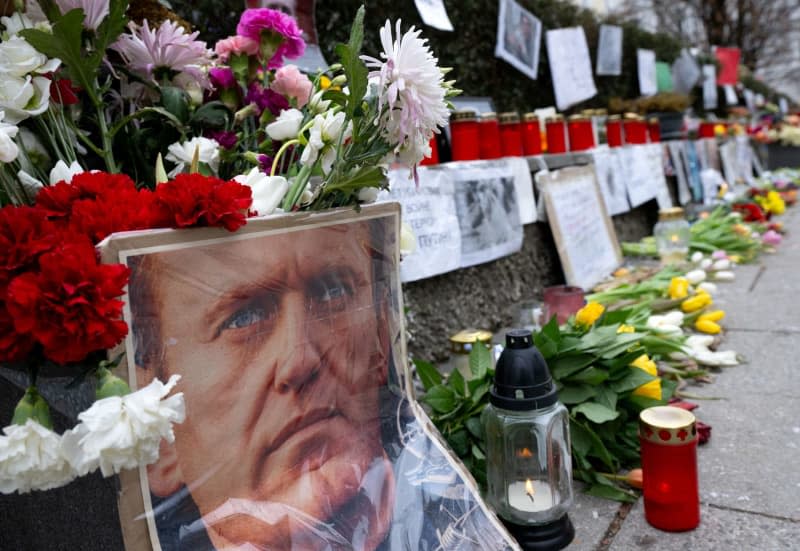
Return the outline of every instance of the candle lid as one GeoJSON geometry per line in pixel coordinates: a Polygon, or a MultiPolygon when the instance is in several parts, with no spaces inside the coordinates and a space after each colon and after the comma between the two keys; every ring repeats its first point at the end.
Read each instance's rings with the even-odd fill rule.
{"type": "Polygon", "coordinates": [[[659,220],[662,221],[676,220],[680,220],[684,218],[684,210],[680,207],[670,207],[670,208],[659,210],[659,220]]]}
{"type": "Polygon", "coordinates": [[[624,118],[625,120],[638,121],[643,120],[641,116],[635,113],[630,112],[624,114],[624,118]]]}
{"type": "Polygon", "coordinates": [[[621,119],[621,115],[618,114],[608,115],[607,121],[612,121],[610,122],[616,121],[620,121],[621,119]]]}
{"type": "Polygon", "coordinates": [[[481,114],[480,117],[481,122],[484,122],[497,121],[497,114],[494,112],[488,112],[481,114]]]}
{"type": "Polygon", "coordinates": [[[571,122],[580,121],[587,121],[588,119],[587,115],[581,114],[573,114],[568,117],[568,121],[573,121],[571,122]]]}
{"type": "Polygon", "coordinates": [[[692,413],[681,408],[670,406],[656,406],[640,411],[639,435],[645,440],[664,445],[679,445],[691,443],[697,438],[696,423],[695,417],[692,413]]]}
{"type": "Polygon", "coordinates": [[[648,119],[648,124],[652,125],[659,124],[661,123],[657,117],[652,117],[648,119]]]}
{"type": "Polygon", "coordinates": [[[531,330],[516,329],[506,333],[506,347],[501,354],[495,369],[494,384],[490,390],[490,403],[500,408],[513,411],[531,411],[548,407],[557,402],[557,391],[544,358],[534,345],[531,330]]]}
{"type": "Polygon", "coordinates": [[[450,342],[450,351],[457,354],[468,354],[472,348],[472,344],[476,342],[481,342],[485,344],[491,343],[493,335],[490,331],[476,329],[467,329],[459,332],[449,338],[450,342]]]}
{"type": "Polygon", "coordinates": [[[450,122],[477,121],[477,115],[476,111],[469,109],[465,109],[463,110],[457,110],[452,112],[450,116],[450,122]]]}
{"type": "Polygon", "coordinates": [[[537,114],[534,112],[528,112],[523,115],[522,120],[525,122],[538,122],[539,118],[537,114]]]}
{"type": "Polygon", "coordinates": [[[562,114],[557,114],[551,116],[546,119],[546,123],[557,122],[562,122],[564,118],[562,114]]]}
{"type": "Polygon", "coordinates": [[[520,122],[520,118],[518,112],[503,112],[498,115],[498,117],[500,124],[514,124],[520,122]]]}

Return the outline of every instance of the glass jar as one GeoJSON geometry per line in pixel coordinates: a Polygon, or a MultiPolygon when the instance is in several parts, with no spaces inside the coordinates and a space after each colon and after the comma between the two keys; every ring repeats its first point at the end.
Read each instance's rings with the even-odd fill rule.
{"type": "Polygon", "coordinates": [[[476,112],[472,110],[459,110],[452,113],[450,119],[450,126],[452,157],[452,161],[467,161],[476,160],[480,158],[479,139],[479,129],[476,112]]]}
{"type": "Polygon", "coordinates": [[[657,406],[643,410],[640,414],[639,432],[643,478],[643,489],[645,517],[650,524],[659,529],[669,531],[684,531],[694,529],[700,522],[700,510],[696,451],[698,439],[694,415],[684,409],[668,406],[657,406]]]}
{"type": "Polygon", "coordinates": [[[650,118],[648,121],[648,129],[649,139],[651,143],[658,143],[661,141],[660,126],[660,122],[658,118],[650,118]]]}
{"type": "Polygon", "coordinates": [[[503,156],[510,157],[518,157],[523,155],[522,139],[519,114],[515,112],[505,112],[498,115],[500,133],[501,149],[503,156]]]}
{"type": "Polygon", "coordinates": [[[608,147],[620,147],[623,145],[622,122],[620,115],[610,115],[606,121],[606,136],[608,147]]]}
{"type": "Polygon", "coordinates": [[[654,227],[654,234],[657,249],[662,265],[676,264],[685,261],[688,254],[691,234],[689,223],[685,220],[683,209],[679,207],[673,207],[659,211],[659,220],[654,227]]]}
{"type": "Polygon", "coordinates": [[[570,151],[576,152],[590,149],[595,146],[594,139],[594,134],[591,119],[581,115],[574,115],[569,117],[567,124],[570,151]]]}
{"type": "Polygon", "coordinates": [[[552,154],[561,154],[567,152],[566,134],[564,120],[562,115],[556,115],[546,119],[546,131],[547,153],[552,154]]]}
{"type": "Polygon", "coordinates": [[[480,131],[480,159],[497,159],[502,157],[501,143],[499,125],[496,113],[492,112],[488,112],[481,115],[479,127],[480,131]]]}
{"type": "Polygon", "coordinates": [[[481,343],[487,347],[491,347],[492,341],[492,333],[486,330],[472,329],[467,329],[457,333],[450,337],[450,367],[454,370],[458,370],[466,381],[472,379],[472,374],[469,363],[469,355],[476,342],[481,343]]]}
{"type": "Polygon", "coordinates": [[[539,155],[542,151],[541,134],[541,130],[538,117],[536,113],[531,112],[523,114],[522,131],[523,153],[527,156],[539,155]]]}
{"type": "Polygon", "coordinates": [[[714,138],[715,134],[714,129],[715,123],[711,121],[704,121],[700,123],[698,131],[699,138],[714,138]]]}
{"type": "Polygon", "coordinates": [[[634,113],[628,113],[624,115],[623,126],[625,143],[629,145],[644,144],[648,143],[647,125],[644,119],[640,116],[634,113]]]}

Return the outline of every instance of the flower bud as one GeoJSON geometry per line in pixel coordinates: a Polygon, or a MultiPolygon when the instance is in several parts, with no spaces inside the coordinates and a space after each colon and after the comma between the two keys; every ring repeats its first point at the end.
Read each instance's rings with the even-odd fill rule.
{"type": "Polygon", "coordinates": [[[124,396],[130,394],[131,390],[127,383],[118,377],[114,375],[106,367],[99,367],[95,374],[97,378],[97,386],[95,395],[96,401],[113,396],[124,396]]]}
{"type": "Polygon", "coordinates": [[[727,259],[722,259],[715,261],[712,268],[716,271],[725,270],[729,270],[731,266],[731,262],[727,259]]]}
{"type": "Polygon", "coordinates": [[[704,291],[709,294],[714,295],[718,292],[718,288],[714,283],[708,282],[703,282],[698,285],[698,289],[704,291]]]}
{"type": "Polygon", "coordinates": [[[698,251],[697,251],[691,255],[691,261],[694,263],[698,263],[703,260],[704,256],[702,252],[698,251]]]}
{"type": "Polygon", "coordinates": [[[38,392],[35,386],[31,385],[27,389],[24,395],[15,408],[12,419],[12,425],[25,425],[28,419],[34,420],[45,428],[52,429],[52,421],[47,403],[38,392]]]}
{"type": "Polygon", "coordinates": [[[706,279],[706,271],[699,269],[690,271],[686,274],[686,278],[691,284],[696,285],[700,283],[706,279]]]}
{"type": "Polygon", "coordinates": [[[735,274],[731,271],[717,271],[714,276],[715,280],[722,281],[733,281],[735,278],[735,274]]]}
{"type": "Polygon", "coordinates": [[[706,319],[699,318],[695,323],[695,328],[699,331],[709,334],[717,334],[721,332],[721,328],[718,324],[713,321],[706,319]]]}

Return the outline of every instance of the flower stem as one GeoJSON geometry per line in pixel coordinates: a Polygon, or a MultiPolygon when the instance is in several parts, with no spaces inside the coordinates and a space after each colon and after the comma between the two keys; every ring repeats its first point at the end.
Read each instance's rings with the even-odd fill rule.
{"type": "Polygon", "coordinates": [[[278,163],[281,157],[290,146],[295,145],[300,143],[298,139],[293,139],[295,140],[290,140],[284,143],[279,150],[274,158],[270,173],[271,177],[275,175],[277,169],[278,163]]]}
{"type": "MultiPolygon", "coordinates": [[[[118,169],[113,154],[112,141],[105,117],[102,101],[98,97],[97,101],[93,102],[97,114],[98,122],[102,143],[102,154],[107,170],[111,173],[118,173],[118,169]]],[[[95,79],[95,89],[99,89],[99,85],[95,79]]]]}
{"type": "Polygon", "coordinates": [[[285,212],[290,212],[293,208],[301,196],[312,173],[313,165],[310,166],[306,165],[301,168],[285,197],[282,207],[285,212]]]}

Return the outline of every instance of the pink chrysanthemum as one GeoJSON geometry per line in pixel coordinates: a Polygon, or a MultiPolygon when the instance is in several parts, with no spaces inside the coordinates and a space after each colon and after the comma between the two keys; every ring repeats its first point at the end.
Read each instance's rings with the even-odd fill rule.
{"type": "Polygon", "coordinates": [[[294,18],[280,11],[262,8],[244,10],[237,26],[237,34],[251,39],[260,44],[268,43],[280,37],[280,43],[272,56],[269,60],[265,60],[269,69],[275,69],[282,66],[284,58],[295,59],[301,56],[305,50],[305,43],[302,37],[302,33],[294,18]]]}
{"type": "Polygon", "coordinates": [[[164,21],[157,29],[150,29],[146,19],[141,27],[131,23],[131,34],[122,34],[112,47],[119,53],[132,71],[148,78],[152,78],[162,70],[172,71],[178,73],[186,73],[202,85],[207,86],[207,79],[203,69],[211,64],[212,53],[203,41],[195,40],[199,32],[187,34],[183,27],[169,20],[164,21]]]}
{"type": "Polygon", "coordinates": [[[83,26],[87,29],[92,30],[96,30],[109,13],[109,0],[56,0],[59,10],[64,14],[74,9],[82,9],[84,12],[84,19],[83,26]]]}

